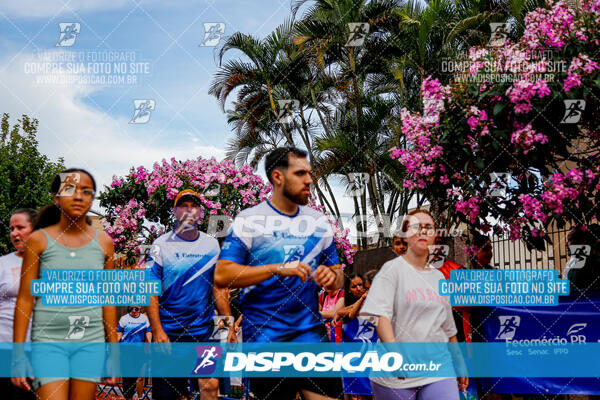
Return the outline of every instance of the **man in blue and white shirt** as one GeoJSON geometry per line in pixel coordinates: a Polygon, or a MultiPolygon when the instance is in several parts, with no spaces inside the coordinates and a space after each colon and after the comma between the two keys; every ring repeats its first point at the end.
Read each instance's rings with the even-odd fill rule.
{"type": "MultiPolygon", "coordinates": [[[[198,230],[198,224],[202,217],[201,197],[193,190],[187,189],[180,192],[174,200],[174,215],[177,222],[174,230],[166,233],[154,241],[150,253],[152,259],[148,266],[149,278],[161,280],[162,292],[161,296],[152,296],[148,312],[154,340],[159,343],[174,342],[209,342],[213,327],[213,320],[215,304],[221,315],[231,315],[225,289],[216,289],[213,284],[214,272],[220,249],[216,239],[198,230]]],[[[164,400],[188,398],[187,378],[153,378],[153,399],[164,400]]],[[[218,383],[217,379],[199,379],[199,385],[203,399],[216,399],[218,383]]],[[[229,337],[231,341],[235,341],[235,333],[232,326],[229,337]]]]}
{"type": "MultiPolygon", "coordinates": [[[[118,342],[123,343],[143,343],[144,341],[151,342],[152,338],[150,324],[147,316],[141,313],[141,307],[137,306],[130,306],[127,313],[120,318],[117,328],[117,334],[118,342]]],[[[123,377],[123,393],[126,400],[133,398],[136,388],[137,377],[123,377]]]]}
{"type": "Polygon", "coordinates": [[[139,306],[132,306],[128,308],[129,312],[120,318],[117,328],[117,333],[118,341],[124,343],[136,343],[145,341],[150,342],[151,340],[151,330],[149,321],[146,315],[142,314],[139,306]]]}
{"type": "MultiPolygon", "coordinates": [[[[318,295],[320,288],[341,288],[343,281],[332,230],[328,218],[323,214],[307,206],[312,181],[311,168],[304,151],[294,148],[279,148],[267,155],[265,163],[266,174],[273,187],[272,199],[240,212],[234,221],[231,229],[223,245],[215,273],[215,282],[219,287],[243,288],[241,294],[242,324],[243,340],[249,342],[316,342],[329,341],[319,310],[318,295]]],[[[337,397],[344,392],[340,378],[305,379],[276,378],[250,378],[250,389],[257,399],[295,399],[299,390],[307,400],[337,397]]]]}

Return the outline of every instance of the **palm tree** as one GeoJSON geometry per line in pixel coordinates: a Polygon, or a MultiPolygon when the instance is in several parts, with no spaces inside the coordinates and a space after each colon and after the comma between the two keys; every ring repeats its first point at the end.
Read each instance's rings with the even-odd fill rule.
{"type": "MultiPolygon", "coordinates": [[[[386,213],[381,171],[377,162],[382,156],[386,157],[387,145],[383,128],[390,115],[389,110],[393,108],[394,81],[391,85],[378,84],[388,72],[385,60],[393,58],[398,49],[389,44],[389,28],[395,25],[398,19],[393,12],[401,3],[397,1],[316,0],[295,24],[294,41],[309,64],[315,68],[321,78],[336,77],[335,96],[329,96],[334,102],[328,105],[330,112],[320,116],[323,126],[323,134],[317,141],[317,149],[321,152],[317,170],[324,174],[342,174],[347,185],[352,186],[352,173],[363,173],[369,176],[366,191],[353,198],[355,209],[357,231],[362,237],[360,248],[366,247],[367,214],[372,214],[378,227],[384,225],[386,213]],[[368,22],[369,34],[364,36],[362,45],[349,45],[351,36],[350,25],[368,22]],[[372,115],[377,115],[379,119],[373,123],[372,115]],[[381,113],[382,108],[387,108],[387,112],[381,113]]],[[[301,6],[309,2],[301,0],[293,4],[292,11],[294,18],[301,6]]]]}
{"type": "MultiPolygon", "coordinates": [[[[543,0],[431,0],[425,6],[418,0],[298,0],[292,4],[292,16],[263,40],[237,32],[229,38],[219,52],[220,66],[208,92],[220,100],[223,110],[233,91],[237,94],[232,108],[227,110],[228,121],[234,129],[234,137],[228,142],[227,157],[239,163],[249,163],[255,167],[264,154],[281,144],[293,145],[300,144],[307,149],[317,177],[316,192],[319,201],[339,220],[340,212],[335,195],[329,183],[330,177],[341,176],[343,184],[352,187],[352,173],[362,173],[370,177],[365,191],[353,198],[358,232],[364,235],[358,247],[366,248],[367,215],[372,215],[377,226],[384,226],[397,214],[406,212],[415,193],[402,188],[403,172],[398,163],[390,159],[387,152],[388,147],[403,145],[399,114],[401,107],[418,110],[421,103],[420,86],[426,76],[435,75],[445,84],[452,76],[439,73],[443,58],[451,59],[474,45],[485,45],[490,37],[490,22],[507,21],[517,28],[522,24],[524,13],[543,0]],[[288,124],[279,123],[279,100],[297,100],[297,117],[288,124]],[[349,24],[368,24],[369,31],[361,45],[350,44],[349,24]],[[239,50],[243,56],[223,62],[224,57],[230,50],[239,50]],[[302,6],[307,6],[302,16],[297,16],[302,6]]],[[[519,28],[511,33],[518,38],[519,28]]],[[[416,196],[419,204],[426,198],[416,196]]]]}
{"type": "MultiPolygon", "coordinates": [[[[328,87],[333,86],[334,80],[322,79],[316,81],[313,71],[291,42],[291,22],[287,21],[266,38],[262,40],[241,33],[237,33],[228,38],[219,52],[221,66],[215,76],[209,90],[221,103],[223,110],[231,93],[238,89],[237,99],[233,104],[233,109],[227,110],[228,122],[233,126],[235,135],[228,143],[227,157],[239,164],[249,162],[255,169],[262,156],[283,143],[292,146],[300,141],[308,151],[310,160],[314,163],[313,140],[315,128],[312,122],[312,111],[323,114],[323,99],[327,94],[328,87]],[[291,124],[281,123],[279,119],[280,108],[278,104],[280,100],[293,100],[298,101],[299,122],[294,118],[291,124]],[[235,59],[222,63],[224,55],[231,50],[240,50],[249,61],[242,61],[235,59]]],[[[317,181],[314,186],[318,198],[331,214],[341,222],[338,204],[326,176],[317,176],[317,181]]]]}

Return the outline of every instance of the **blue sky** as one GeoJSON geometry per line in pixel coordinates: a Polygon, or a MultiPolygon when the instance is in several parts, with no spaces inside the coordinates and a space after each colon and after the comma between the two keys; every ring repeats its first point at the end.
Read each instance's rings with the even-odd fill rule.
{"type": "MultiPolygon", "coordinates": [[[[290,0],[262,0],[253,2],[226,0],[142,0],[3,0],[0,16],[0,112],[9,113],[13,124],[21,114],[26,114],[39,120],[38,138],[40,151],[54,160],[63,156],[67,167],[85,168],[93,173],[100,187],[110,184],[113,175],[123,176],[133,165],[151,167],[153,162],[174,157],[181,160],[202,156],[223,159],[227,141],[233,135],[219,103],[208,91],[213,75],[218,70],[217,47],[200,46],[205,36],[205,23],[223,23],[226,30],[219,43],[237,31],[263,38],[290,16],[290,0]],[[91,56],[99,57],[110,52],[133,54],[137,63],[144,63],[150,72],[135,75],[136,84],[100,85],[88,82],[56,83],[50,79],[66,77],[53,63],[63,61],[61,68],[78,68],[71,78],[128,76],[116,73],[86,73],[78,69],[81,55],[83,68],[98,68],[103,64],[86,58],[91,56]],[[147,123],[131,124],[135,99],[152,99],[156,104],[147,123]],[[79,23],[79,31],[71,46],[57,47],[61,33],[60,23],[79,23]],[[56,59],[59,55],[70,59],[56,59]]],[[[344,196],[344,188],[332,181],[342,213],[347,215],[353,212],[352,198],[344,196]]],[[[239,56],[234,52],[229,52],[228,57],[239,56]]],[[[257,172],[264,177],[261,166],[257,172]]]]}
{"type": "Polygon", "coordinates": [[[200,155],[221,158],[231,131],[216,99],[207,94],[211,79],[218,66],[216,47],[200,47],[205,32],[204,23],[217,22],[225,24],[225,36],[238,31],[264,37],[290,15],[290,0],[262,0],[258,2],[226,1],[143,1],[123,0],[103,1],[89,0],[85,1],[49,0],[38,2],[31,0],[8,0],[0,11],[0,88],[4,93],[0,102],[2,112],[9,112],[13,121],[23,113],[40,119],[40,150],[52,158],[65,157],[66,164],[87,167],[95,174],[100,182],[107,183],[112,175],[125,173],[131,165],[149,165],[164,157],[188,158],[200,155]],[[39,53],[73,52],[77,54],[102,54],[111,51],[134,52],[137,62],[149,63],[150,74],[137,75],[137,85],[54,84],[35,80],[41,75],[53,75],[54,71],[47,73],[32,72],[34,65],[45,64],[39,57],[39,53]],[[128,124],[134,113],[133,99],[154,99],[156,105],[147,124],[128,124]],[[59,23],[75,22],[80,24],[80,31],[71,47],[56,47],[60,33],[59,23]]]}

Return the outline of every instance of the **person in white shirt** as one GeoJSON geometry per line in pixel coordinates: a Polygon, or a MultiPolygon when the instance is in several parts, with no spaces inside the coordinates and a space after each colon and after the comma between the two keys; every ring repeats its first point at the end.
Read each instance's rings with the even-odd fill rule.
{"type": "MultiPolygon", "coordinates": [[[[33,228],[33,222],[37,215],[35,210],[28,208],[22,208],[13,212],[9,220],[10,238],[13,245],[16,251],[0,257],[0,342],[12,342],[13,334],[13,327],[15,307],[20,284],[22,260],[25,244],[31,233],[33,228]]],[[[0,378],[0,390],[7,399],[21,399],[34,398],[33,392],[27,392],[12,385],[9,378],[0,378]]],[[[26,340],[30,341],[30,330],[28,330],[26,340]]]]}
{"type": "MultiPolygon", "coordinates": [[[[432,216],[427,210],[414,210],[404,220],[402,226],[403,239],[406,245],[406,253],[385,263],[375,277],[360,314],[378,316],[377,333],[381,342],[457,342],[456,329],[448,299],[438,294],[438,281],[444,278],[443,274],[428,264],[429,246],[435,245],[435,224],[432,216]]],[[[468,386],[468,378],[418,377],[371,377],[371,384],[376,400],[459,400],[458,389],[463,390],[468,386]]]]}

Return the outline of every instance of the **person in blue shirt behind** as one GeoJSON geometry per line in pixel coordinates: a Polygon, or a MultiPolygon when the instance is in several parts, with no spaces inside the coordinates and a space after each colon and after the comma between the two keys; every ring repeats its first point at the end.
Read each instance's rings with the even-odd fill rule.
{"type": "MultiPolygon", "coordinates": [[[[136,343],[151,342],[152,338],[152,335],[149,321],[147,316],[141,313],[141,306],[130,306],[127,313],[120,318],[117,328],[117,338],[119,343],[136,343]]],[[[136,388],[137,377],[123,377],[123,392],[125,399],[133,399],[136,388]]]]}
{"type": "MultiPolygon", "coordinates": [[[[213,285],[214,272],[220,249],[216,239],[200,231],[197,226],[202,219],[203,212],[199,194],[189,188],[178,193],[174,201],[174,215],[176,222],[174,230],[166,233],[155,240],[150,250],[151,262],[147,267],[150,279],[156,279],[161,281],[162,292],[161,296],[152,296],[148,312],[154,341],[159,343],[174,342],[209,342],[213,327],[213,318],[215,304],[221,315],[231,315],[225,289],[218,289],[213,285]]],[[[168,400],[188,398],[188,378],[153,378],[153,400],[168,400]]],[[[217,399],[218,379],[198,379],[198,384],[203,400],[217,399]]],[[[235,333],[232,326],[227,340],[236,342],[235,333]]]]}
{"type": "Polygon", "coordinates": [[[141,313],[141,306],[130,306],[128,309],[128,314],[123,315],[120,319],[117,328],[117,335],[119,343],[137,343],[146,341],[151,343],[152,337],[150,324],[147,316],[141,313]]]}
{"type": "MultiPolygon", "coordinates": [[[[220,287],[241,288],[242,333],[244,342],[328,342],[328,336],[319,311],[318,294],[320,288],[331,289],[341,288],[343,280],[330,223],[325,215],[307,206],[312,182],[311,169],[305,151],[295,148],[277,148],[265,157],[266,174],[273,187],[272,199],[244,210],[237,215],[223,244],[215,272],[215,284],[220,287]]],[[[307,400],[337,398],[343,393],[341,378],[250,378],[250,391],[260,400],[273,399],[280,400],[295,399],[299,390],[307,400]]]]}

